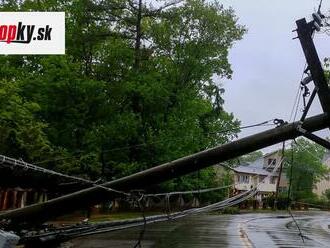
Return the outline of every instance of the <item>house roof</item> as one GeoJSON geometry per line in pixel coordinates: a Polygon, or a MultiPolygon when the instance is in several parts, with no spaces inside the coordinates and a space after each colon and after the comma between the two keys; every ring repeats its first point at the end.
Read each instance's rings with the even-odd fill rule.
{"type": "Polygon", "coordinates": [[[259,175],[264,175],[266,176],[270,174],[271,173],[267,171],[262,168],[258,167],[250,166],[251,165],[247,166],[239,166],[235,168],[233,168],[235,172],[240,173],[252,174],[259,175]]]}
{"type": "Polygon", "coordinates": [[[258,159],[254,161],[247,164],[242,164],[237,167],[233,168],[235,172],[239,173],[243,173],[259,175],[268,175],[270,174],[267,170],[263,169],[264,162],[264,158],[258,158],[258,159]]]}
{"type": "Polygon", "coordinates": [[[246,166],[251,167],[261,168],[262,170],[264,163],[264,158],[262,157],[254,161],[247,164],[249,165],[246,166]]]}
{"type": "Polygon", "coordinates": [[[270,152],[263,155],[263,158],[267,157],[274,154],[279,152],[281,150],[277,150],[270,152]]]}

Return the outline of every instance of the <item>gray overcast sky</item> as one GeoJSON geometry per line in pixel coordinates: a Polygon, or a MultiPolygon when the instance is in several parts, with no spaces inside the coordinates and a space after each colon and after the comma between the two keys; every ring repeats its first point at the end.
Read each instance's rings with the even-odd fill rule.
{"type": "MultiPolygon", "coordinates": [[[[226,0],[221,2],[227,7],[231,5],[239,18],[239,23],[245,25],[248,31],[241,41],[238,41],[230,51],[230,61],[234,72],[232,80],[220,80],[226,91],[224,96],[226,110],[233,113],[241,121],[243,126],[274,118],[281,118],[288,121],[305,62],[302,50],[298,39],[292,40],[295,35],[292,31],[295,27],[295,20],[305,17],[311,20],[311,15],[318,6],[319,0],[278,0],[274,1],[264,0],[226,0]]],[[[317,34],[314,38],[321,61],[326,56],[330,57],[330,36],[323,34],[317,34]]],[[[240,137],[246,136],[266,128],[257,129],[248,129],[241,132],[240,137]]],[[[318,100],[311,110],[311,114],[316,114],[322,112],[318,100]]],[[[322,10],[327,13],[330,8],[330,1],[324,0],[322,10]]],[[[322,136],[329,134],[323,132],[322,136]]]]}

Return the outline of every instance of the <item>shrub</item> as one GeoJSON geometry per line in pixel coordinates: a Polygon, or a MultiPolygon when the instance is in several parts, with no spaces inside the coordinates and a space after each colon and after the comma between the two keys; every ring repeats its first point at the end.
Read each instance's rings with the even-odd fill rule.
{"type": "Polygon", "coordinates": [[[239,214],[239,212],[240,212],[238,207],[228,207],[224,208],[221,212],[223,214],[239,214]]]}

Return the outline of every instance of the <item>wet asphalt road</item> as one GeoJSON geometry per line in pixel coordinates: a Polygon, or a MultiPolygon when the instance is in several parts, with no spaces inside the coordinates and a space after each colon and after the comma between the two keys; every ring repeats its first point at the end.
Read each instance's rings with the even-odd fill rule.
{"type": "MultiPolygon", "coordinates": [[[[157,248],[174,247],[178,248],[235,247],[259,247],[263,248],[274,247],[330,247],[330,213],[326,212],[311,211],[305,212],[293,213],[303,235],[304,242],[300,235],[295,223],[288,213],[266,214],[215,215],[200,215],[187,217],[183,219],[172,221],[148,225],[142,242],[141,247],[149,248],[153,247],[157,248]]],[[[90,248],[103,248],[107,247],[126,248],[133,248],[137,241],[142,227],[138,227],[122,231],[95,235],[76,239],[72,243],[71,247],[90,248]]]]}

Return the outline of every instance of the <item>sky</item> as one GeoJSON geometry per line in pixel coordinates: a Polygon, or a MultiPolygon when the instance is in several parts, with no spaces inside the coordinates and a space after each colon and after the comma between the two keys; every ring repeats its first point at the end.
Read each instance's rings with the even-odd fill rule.
{"type": "MultiPolygon", "coordinates": [[[[316,11],[320,0],[278,0],[274,1],[264,0],[222,0],[221,3],[226,7],[231,6],[235,11],[240,23],[248,29],[242,40],[236,42],[230,51],[229,58],[234,73],[232,79],[217,79],[219,84],[222,84],[225,89],[224,98],[225,102],[224,107],[226,111],[231,112],[241,121],[242,126],[257,123],[278,117],[288,122],[293,105],[305,63],[305,59],[298,39],[292,40],[297,35],[291,31],[295,29],[295,20],[305,17],[311,21],[311,14],[316,11]]],[[[320,58],[323,62],[324,57],[330,57],[330,36],[322,33],[315,35],[314,41],[320,58]]],[[[244,129],[238,136],[241,138],[266,129],[267,128],[244,129]]],[[[321,113],[321,108],[318,99],[313,104],[309,115],[321,113]]],[[[322,11],[326,13],[330,10],[330,1],[323,0],[322,11]]],[[[327,130],[318,134],[324,136],[330,136],[327,130]]],[[[268,152],[277,146],[263,150],[268,152]]],[[[302,112],[298,112],[298,119],[302,112]]]]}

